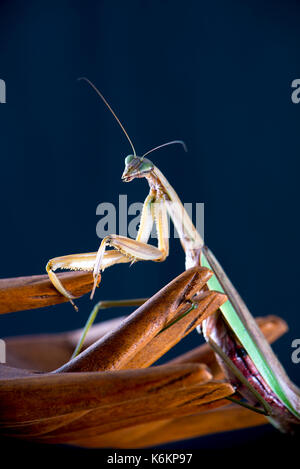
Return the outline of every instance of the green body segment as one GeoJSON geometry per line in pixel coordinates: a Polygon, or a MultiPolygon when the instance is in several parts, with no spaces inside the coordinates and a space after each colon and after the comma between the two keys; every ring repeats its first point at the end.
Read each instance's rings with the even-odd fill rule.
{"type": "MultiPolygon", "coordinates": [[[[272,370],[261,352],[253,340],[230,301],[230,299],[220,307],[221,312],[236,336],[250,357],[258,371],[277,397],[288,409],[292,414],[299,418],[300,416],[295,410],[290,402],[272,370]]],[[[222,292],[226,294],[215,274],[207,283],[210,290],[214,290],[222,292]]],[[[201,258],[201,265],[212,269],[206,257],[202,251],[201,258]]]]}

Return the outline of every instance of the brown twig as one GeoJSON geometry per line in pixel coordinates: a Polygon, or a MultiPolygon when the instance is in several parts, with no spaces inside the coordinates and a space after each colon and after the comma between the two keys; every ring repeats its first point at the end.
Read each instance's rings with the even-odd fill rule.
{"type": "MultiPolygon", "coordinates": [[[[209,269],[202,267],[196,267],[184,272],[156,294],[122,322],[116,329],[106,335],[75,358],[60,368],[55,372],[102,371],[124,369],[129,362],[157,336],[166,325],[177,317],[182,308],[190,308],[190,301],[195,294],[201,290],[213,273],[209,269]]],[[[205,312],[210,302],[206,299],[202,307],[202,311],[195,310],[197,317],[192,319],[196,322],[198,316],[205,312]]],[[[226,299],[226,295],[215,293],[221,297],[214,305],[213,313],[226,299]]],[[[172,327],[166,330],[169,338],[172,327]]],[[[190,324],[186,324],[187,329],[190,324]]],[[[182,336],[186,335],[182,331],[182,336]]],[[[165,352],[162,350],[161,355],[165,352]]]]}
{"type": "MultiPolygon", "coordinates": [[[[20,277],[4,279],[0,279],[0,314],[32,309],[63,303],[69,301],[60,294],[52,284],[47,275],[38,275],[36,276],[20,277]]],[[[91,290],[93,285],[93,278],[91,272],[68,272],[57,274],[67,290],[71,292],[75,297],[79,297],[91,290]]]]}

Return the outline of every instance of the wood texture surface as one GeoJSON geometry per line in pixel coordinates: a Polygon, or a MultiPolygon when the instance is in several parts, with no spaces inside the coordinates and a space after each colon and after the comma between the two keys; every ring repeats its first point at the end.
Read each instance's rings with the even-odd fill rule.
{"type": "MultiPolygon", "coordinates": [[[[4,279],[0,279],[0,314],[45,307],[69,301],[59,293],[52,284],[47,275],[38,275],[34,276],[22,277],[4,279]]],[[[65,272],[57,275],[67,290],[71,292],[75,297],[79,297],[92,290],[93,282],[93,278],[91,272],[65,272]]]]}
{"type": "Polygon", "coordinates": [[[255,413],[239,406],[230,404],[223,400],[218,402],[219,405],[208,406],[203,406],[202,410],[190,415],[174,418],[170,418],[159,420],[153,422],[143,423],[130,427],[130,431],[126,428],[102,434],[92,436],[71,442],[72,443],[80,446],[92,448],[106,447],[123,448],[142,448],[166,444],[172,442],[203,436],[215,433],[237,430],[256,426],[267,425],[267,420],[263,415],[255,413]]]}
{"type": "MultiPolygon", "coordinates": [[[[27,439],[45,443],[62,443],[91,447],[140,448],[217,432],[265,424],[265,418],[239,406],[230,404],[226,397],[234,395],[234,389],[224,378],[208,345],[203,345],[162,366],[148,367],[211,314],[226,300],[226,296],[216,292],[205,292],[205,284],[212,274],[208,269],[197,267],[183,273],[150,299],[127,318],[119,318],[94,326],[88,335],[84,351],[74,360],[68,361],[81,331],[72,331],[60,334],[20,337],[7,339],[8,364],[0,366],[0,435],[27,439]],[[181,317],[189,308],[196,292],[197,304],[186,316],[181,317]]],[[[17,279],[11,287],[11,292],[19,290],[23,307],[38,302],[62,302],[56,292],[49,293],[44,300],[41,292],[52,288],[47,279],[37,281],[17,279]],[[37,286],[42,289],[37,296],[37,286]]],[[[257,320],[268,341],[273,341],[286,331],[287,325],[278,318],[272,316],[257,320]]],[[[72,272],[69,288],[79,293],[91,288],[91,275],[81,274],[74,276],[72,272]]],[[[17,310],[12,299],[1,312],[17,310]]],[[[7,298],[8,286],[3,283],[5,293],[1,298],[7,298]]]]}
{"type": "MultiPolygon", "coordinates": [[[[176,318],[181,311],[189,308],[191,298],[202,289],[212,274],[208,268],[196,267],[184,272],[162,289],[123,321],[117,328],[103,337],[75,358],[67,363],[55,372],[99,371],[116,370],[125,368],[127,364],[157,336],[168,324],[176,318]]],[[[211,301],[215,307],[210,309],[211,314],[226,300],[226,296],[220,293],[213,293],[212,297],[206,297],[203,303],[199,303],[199,308],[185,316],[189,319],[196,310],[196,317],[192,318],[193,322],[206,311],[211,301]]],[[[168,333],[164,336],[166,341],[171,335],[172,329],[177,323],[167,329],[168,333]]],[[[186,324],[186,328],[192,329],[191,325],[186,324]]]]}

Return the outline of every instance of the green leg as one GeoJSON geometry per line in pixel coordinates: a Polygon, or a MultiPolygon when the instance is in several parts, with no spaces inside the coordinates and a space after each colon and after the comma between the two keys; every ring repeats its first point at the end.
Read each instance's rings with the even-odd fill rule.
{"type": "Polygon", "coordinates": [[[117,300],[112,300],[100,301],[96,304],[91,312],[89,317],[85,325],[80,338],[75,349],[71,358],[75,358],[79,354],[81,350],[86,336],[90,328],[94,322],[97,316],[98,312],[102,309],[106,309],[116,307],[123,307],[140,306],[148,300],[148,298],[141,298],[137,299],[117,300]]]}

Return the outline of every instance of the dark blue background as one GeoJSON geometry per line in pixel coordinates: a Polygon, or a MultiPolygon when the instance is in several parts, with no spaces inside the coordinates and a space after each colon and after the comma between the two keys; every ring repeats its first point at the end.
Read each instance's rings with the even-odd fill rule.
{"type": "MultiPolygon", "coordinates": [[[[152,155],[152,159],[167,177],[184,202],[205,202],[205,238],[255,315],[276,314],[286,318],[291,330],[274,347],[290,376],[299,384],[299,366],[291,362],[291,341],[300,336],[300,323],[298,303],[299,277],[298,213],[300,105],[291,102],[291,81],[300,77],[299,53],[300,43],[299,18],[300,6],[298,1],[170,1],[22,1],[0,1],[0,77],[7,83],[7,103],[0,105],[1,179],[1,277],[42,274],[47,260],[58,255],[97,250],[99,243],[95,229],[97,221],[96,208],[100,202],[112,202],[118,207],[118,194],[128,194],[128,203],[144,200],[148,190],[145,180],[124,184],[120,179],[126,155],[131,151],[128,143],[102,103],[87,85],[76,81],[79,76],[87,76],[98,86],[113,106],[130,134],[139,153],[172,139],[185,139],[189,149],[187,156],[175,146],[152,155]]],[[[170,255],[164,264],[139,263],[129,269],[127,265],[114,267],[105,272],[97,299],[150,296],[184,269],[184,257],[178,241],[171,240],[170,255]]],[[[76,314],[69,304],[0,317],[1,336],[66,330],[82,326],[92,306],[88,298],[77,301],[81,311],[76,314]]],[[[178,353],[199,344],[199,337],[194,332],[174,351],[178,353]]],[[[253,430],[235,435],[236,444],[254,436],[253,430]]],[[[208,445],[222,448],[221,438],[210,437],[208,445]]],[[[102,314],[102,319],[125,313],[124,311],[108,311],[102,314]]],[[[204,445],[198,439],[194,446],[204,445]]]]}

